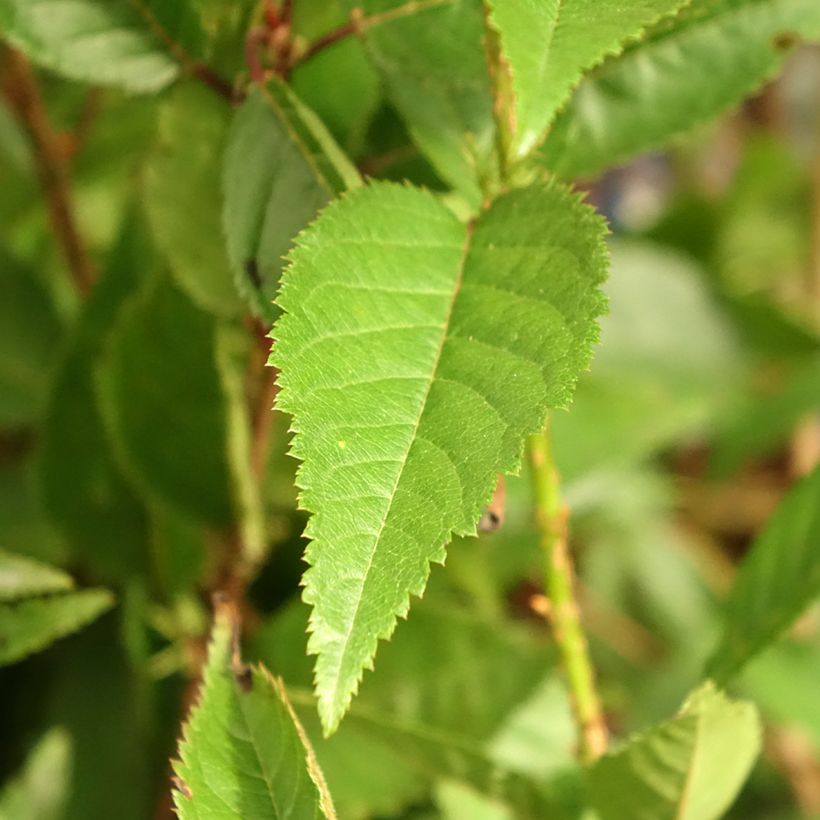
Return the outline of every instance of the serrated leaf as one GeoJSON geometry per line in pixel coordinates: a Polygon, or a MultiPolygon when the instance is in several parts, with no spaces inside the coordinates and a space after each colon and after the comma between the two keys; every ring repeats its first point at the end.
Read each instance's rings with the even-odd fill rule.
{"type": "Polygon", "coordinates": [[[542,161],[551,169],[567,176],[585,176],[625,161],[639,153],[654,148],[729,109],[772,77],[787,57],[795,37],[820,38],[820,5],[814,0],[719,0],[707,3],[696,3],[671,24],[663,23],[642,42],[627,50],[622,56],[607,61],[582,82],[565,110],[559,115],[543,147],[542,161]]]}
{"type": "Polygon", "coordinates": [[[603,820],[712,820],[726,810],[738,792],[757,756],[761,743],[759,718],[753,705],[742,701],[731,701],[708,681],[690,696],[678,716],[636,737],[599,759],[589,771],[589,790],[593,805],[603,820]]]}
{"type": "Polygon", "coordinates": [[[185,1],[169,3],[164,0],[0,0],[0,34],[38,63],[72,79],[106,85],[114,85],[138,92],[156,91],[173,81],[179,72],[178,49],[183,48],[195,54],[202,38],[198,20],[185,1]]]}
{"type": "Polygon", "coordinates": [[[237,112],[231,125],[225,159],[223,183],[225,197],[223,219],[229,256],[239,288],[263,318],[272,321],[276,314],[272,304],[285,258],[294,238],[315,216],[318,210],[344,189],[359,184],[358,174],[316,115],[306,107],[284,83],[274,79],[263,89],[254,89],[237,112]]]}
{"type": "Polygon", "coordinates": [[[736,577],[727,605],[725,632],[707,666],[710,675],[721,681],[729,679],[755,654],[781,634],[820,592],[820,466],[794,486],[780,504],[763,532],[755,542],[736,577]]]}
{"type": "Polygon", "coordinates": [[[71,578],[60,570],[29,558],[0,550],[0,604],[34,595],[38,595],[71,589],[73,585],[71,578]]]}
{"type": "Polygon", "coordinates": [[[228,406],[224,387],[215,360],[217,322],[198,308],[165,275],[153,277],[123,311],[109,339],[105,357],[98,370],[98,385],[106,424],[129,478],[150,498],[172,504],[187,515],[217,526],[230,526],[234,515],[230,480],[228,442],[228,406]]]}
{"type": "Polygon", "coordinates": [[[173,762],[179,783],[174,793],[175,804],[182,820],[228,820],[267,820],[271,818],[336,818],[332,802],[312,750],[288,701],[283,685],[261,666],[251,669],[240,666],[235,644],[238,625],[228,605],[220,605],[217,610],[199,701],[184,728],[179,750],[180,760],[173,762]]]}
{"type": "Polygon", "coordinates": [[[626,41],[640,36],[647,27],[687,4],[691,0],[642,0],[626,3],[613,0],[489,0],[492,24],[499,31],[504,56],[510,72],[514,95],[514,153],[521,158],[537,144],[555,114],[569,97],[571,90],[581,79],[582,72],[606,57],[620,53],[626,41]]]}
{"type": "Polygon", "coordinates": [[[199,307],[221,316],[237,316],[243,313],[243,302],[234,283],[221,226],[222,201],[221,178],[221,161],[227,134],[231,107],[204,86],[188,84],[174,90],[159,110],[157,142],[145,168],[145,205],[152,231],[158,246],[167,259],[177,282],[199,307]]]}
{"type": "Polygon", "coordinates": [[[3,786],[0,796],[0,820],[60,820],[64,815],[64,806],[68,789],[71,764],[71,739],[64,729],[56,728],[46,733],[28,755],[22,771],[3,786]]]}
{"type": "Polygon", "coordinates": [[[273,362],[281,369],[279,407],[295,416],[293,453],[304,462],[299,473],[302,505],[315,514],[309,523],[305,600],[314,605],[309,652],[317,654],[316,687],[325,729],[332,732],[348,705],[364,668],[371,665],[378,639],[391,635],[397,616],[407,614],[410,594],[422,594],[431,561],[441,561],[452,534],[472,534],[500,473],[518,470],[525,435],[541,427],[546,409],[568,403],[577,375],[588,363],[604,301],[598,287],[606,274],[603,222],[566,189],[555,184],[514,191],[499,198],[471,227],[464,226],[430,192],[381,182],[360,190],[331,205],[299,239],[278,300],[286,315],[276,324],[273,362]]]}
{"type": "Polygon", "coordinates": [[[481,204],[481,181],[496,175],[497,169],[493,166],[495,131],[492,108],[492,97],[483,44],[484,22],[481,3],[476,0],[421,0],[415,3],[402,0],[344,0],[351,12],[358,8],[378,22],[366,27],[362,35],[368,55],[384,80],[387,96],[405,121],[414,140],[430,160],[439,175],[475,205],[481,204]]]}
{"type": "Polygon", "coordinates": [[[106,590],[90,589],[42,598],[31,598],[23,601],[0,604],[0,666],[15,662],[46,647],[58,639],[75,631],[96,618],[113,605],[113,596],[106,590]]]}

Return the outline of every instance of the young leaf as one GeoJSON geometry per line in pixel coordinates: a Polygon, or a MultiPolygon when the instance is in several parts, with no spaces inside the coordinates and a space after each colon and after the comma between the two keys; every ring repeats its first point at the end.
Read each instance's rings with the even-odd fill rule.
{"type": "Polygon", "coordinates": [[[0,790],[0,818],[7,820],[61,820],[65,815],[64,810],[69,783],[71,764],[71,739],[64,729],[58,728],[46,733],[28,755],[23,770],[0,790]]]}
{"type": "Polygon", "coordinates": [[[106,423],[129,477],[151,497],[165,500],[192,517],[220,526],[230,525],[234,518],[229,469],[227,404],[224,387],[215,363],[216,323],[213,317],[201,311],[163,275],[154,277],[122,313],[110,337],[106,356],[98,371],[98,384],[106,423]]]}
{"type": "Polygon", "coordinates": [[[720,0],[716,2],[693,5],[671,24],[661,24],[646,40],[627,50],[622,56],[609,60],[582,82],[566,109],[558,117],[543,147],[542,160],[549,168],[568,176],[589,175],[651,149],[732,107],[774,75],[786,57],[795,38],[817,39],[820,35],[820,5],[814,0],[720,0]]]}
{"type": "Polygon", "coordinates": [[[0,604],[35,595],[39,595],[71,589],[73,585],[71,578],[58,569],[31,559],[0,550],[0,604]]]}
{"type": "Polygon", "coordinates": [[[742,785],[759,751],[761,730],[756,710],[750,703],[731,701],[708,682],[692,694],[676,717],[634,738],[597,761],[589,772],[589,790],[593,805],[603,820],[712,820],[726,810],[742,785]]]}
{"type": "Polygon", "coordinates": [[[223,180],[225,198],[223,218],[229,256],[240,291],[247,296],[256,310],[271,322],[275,315],[272,303],[286,255],[296,234],[314,218],[318,210],[340,192],[359,183],[358,174],[316,115],[300,102],[285,84],[274,78],[264,89],[254,89],[236,114],[229,133],[223,180]]]}
{"type": "Polygon", "coordinates": [[[266,820],[270,818],[336,818],[332,802],[312,750],[287,699],[283,685],[262,667],[250,669],[240,664],[238,656],[236,614],[226,605],[220,605],[217,610],[199,701],[184,728],[179,750],[180,759],[173,762],[178,784],[174,792],[175,805],[182,820],[266,820]]]}
{"type": "Polygon", "coordinates": [[[430,160],[438,174],[474,204],[481,203],[480,181],[496,173],[492,163],[495,133],[492,108],[492,97],[483,44],[484,24],[481,3],[471,0],[422,0],[410,4],[403,0],[343,0],[352,13],[358,7],[372,22],[361,32],[367,53],[384,81],[389,99],[405,121],[414,140],[430,160]]]}
{"type": "Polygon", "coordinates": [[[91,589],[42,598],[30,598],[12,603],[0,603],[0,666],[15,662],[46,647],[58,639],[75,631],[96,618],[113,605],[113,596],[107,590],[91,589]]]}
{"type": "Polygon", "coordinates": [[[273,361],[281,370],[279,407],[295,415],[293,453],[304,462],[299,473],[302,505],[315,514],[309,525],[305,600],[314,605],[309,651],[317,655],[316,686],[325,729],[332,732],[347,708],[364,668],[371,665],[378,640],[392,634],[397,615],[407,614],[410,594],[422,594],[430,561],[441,561],[452,534],[472,534],[500,473],[518,470],[525,435],[541,427],[546,409],[568,403],[577,375],[588,363],[604,301],[598,289],[607,266],[603,222],[566,189],[554,184],[513,191],[499,198],[473,225],[465,226],[429,192],[382,182],[359,190],[332,205],[300,236],[278,300],[286,315],[276,324],[273,361]]]}
{"type": "Polygon", "coordinates": [[[707,667],[710,675],[721,681],[728,680],[756,653],[779,636],[820,592],[820,466],[796,485],[780,504],[763,532],[756,541],[738,573],[727,606],[725,631],[707,667]]]}
{"type": "Polygon", "coordinates": [[[500,33],[503,54],[510,71],[514,95],[514,130],[517,136],[513,147],[517,156],[523,156],[538,142],[550,122],[581,78],[583,71],[607,57],[621,52],[625,41],[636,37],[662,17],[675,12],[690,0],[640,0],[628,3],[607,0],[591,3],[587,0],[489,0],[492,24],[500,33]]]}
{"type": "Polygon", "coordinates": [[[137,92],[157,91],[174,80],[179,70],[177,59],[180,48],[197,53],[202,37],[198,20],[185,0],[170,3],[164,0],[5,0],[0,0],[0,33],[37,63],[75,80],[118,86],[137,92]]]}
{"type": "Polygon", "coordinates": [[[221,157],[227,137],[230,108],[223,100],[201,85],[186,84],[175,89],[159,110],[158,140],[145,169],[145,205],[151,228],[158,246],[168,260],[176,281],[199,307],[221,316],[241,316],[243,303],[233,280],[221,227],[221,157]]]}

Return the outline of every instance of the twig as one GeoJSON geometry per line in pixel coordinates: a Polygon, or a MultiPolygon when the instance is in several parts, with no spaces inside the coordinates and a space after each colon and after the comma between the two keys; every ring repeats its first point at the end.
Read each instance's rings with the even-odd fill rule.
{"type": "Polygon", "coordinates": [[[155,36],[163,42],[172,55],[190,74],[198,79],[217,94],[230,103],[236,102],[237,96],[232,85],[206,64],[193,58],[178,41],[174,39],[143,0],[130,0],[133,6],[144,20],[155,36]]]}
{"type": "Polygon", "coordinates": [[[447,4],[452,0],[412,0],[403,5],[368,16],[364,16],[361,8],[354,8],[351,12],[349,21],[321,36],[307,47],[291,64],[291,69],[309,60],[325,49],[352,35],[358,35],[374,27],[398,19],[447,4]]]}
{"type": "Polygon", "coordinates": [[[6,49],[6,70],[3,86],[4,94],[21,122],[33,146],[34,157],[44,194],[52,227],[64,255],[76,289],[83,296],[89,292],[94,282],[94,269],[76,222],[72,199],[69,175],[65,155],[60,149],[60,143],[51,126],[36,78],[27,59],[14,49],[6,49]]]}
{"type": "Polygon", "coordinates": [[[547,429],[530,437],[529,450],[535,501],[536,522],[546,559],[545,589],[550,602],[549,616],[554,636],[564,669],[570,695],[579,728],[579,756],[584,763],[594,760],[606,750],[607,732],[588,652],[587,640],[581,623],[574,587],[574,574],[567,542],[567,509],[560,499],[559,483],[547,429]]]}

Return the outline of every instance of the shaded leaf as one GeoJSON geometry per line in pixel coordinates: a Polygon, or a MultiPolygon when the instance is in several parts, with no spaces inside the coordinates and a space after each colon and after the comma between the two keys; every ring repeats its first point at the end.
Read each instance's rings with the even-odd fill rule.
{"type": "Polygon", "coordinates": [[[287,314],[276,324],[273,362],[281,369],[279,407],[295,415],[293,453],[304,461],[299,473],[302,505],[316,514],[309,523],[305,600],[314,605],[309,651],[318,655],[315,685],[326,730],[335,728],[348,705],[364,668],[371,665],[378,640],[392,634],[397,615],[407,614],[410,595],[423,592],[430,561],[443,561],[445,545],[454,534],[471,534],[501,472],[514,472],[519,467],[524,435],[541,427],[546,409],[567,403],[580,370],[587,364],[604,302],[598,288],[607,271],[602,222],[567,190],[553,185],[514,191],[498,199],[473,227],[465,227],[429,193],[383,182],[358,191],[329,207],[299,240],[278,301],[287,314]]]}
{"type": "Polygon", "coordinates": [[[177,49],[182,48],[196,53],[202,42],[198,20],[185,0],[170,3],[163,0],[10,0],[0,0],[0,33],[37,63],[73,79],[101,84],[121,86],[131,91],[146,92],[156,91],[174,80],[178,73],[177,49]]]}
{"type": "Polygon", "coordinates": [[[96,618],[113,605],[113,598],[108,591],[91,589],[42,598],[32,598],[22,601],[0,604],[0,665],[12,663],[45,648],[56,640],[75,631],[96,618]]]}
{"type": "Polygon", "coordinates": [[[227,405],[224,389],[215,361],[216,325],[214,318],[200,310],[164,276],[153,277],[122,313],[112,334],[98,376],[106,422],[129,477],[150,497],[166,501],[193,518],[226,527],[234,520],[229,466],[227,405]]]}
{"type": "Polygon", "coordinates": [[[793,487],[782,501],[742,564],[727,602],[725,631],[707,666],[710,675],[721,681],[729,679],[756,653],[782,633],[820,592],[820,466],[793,487]]]}
{"type": "Polygon", "coordinates": [[[245,820],[266,820],[271,817],[288,818],[336,817],[332,802],[312,750],[288,701],[282,684],[262,667],[251,669],[241,666],[233,644],[238,626],[235,615],[226,604],[218,607],[199,701],[184,728],[179,750],[180,760],[173,763],[180,783],[174,794],[175,804],[182,820],[215,818],[245,820]]]}
{"type": "Polygon", "coordinates": [[[4,253],[0,253],[0,426],[7,428],[28,425],[40,421],[54,369],[55,341],[61,338],[63,328],[49,294],[34,273],[4,253]]]}
{"type": "Polygon", "coordinates": [[[34,595],[38,595],[70,589],[73,585],[71,578],[58,569],[34,560],[0,550],[0,604],[34,595]]]}
{"type": "Polygon", "coordinates": [[[145,169],[145,204],[152,231],[159,248],[168,260],[174,277],[180,286],[199,307],[222,316],[241,316],[243,303],[234,283],[221,226],[221,166],[230,113],[229,106],[209,90],[199,85],[188,84],[178,87],[160,108],[157,143],[145,169]]]}
{"type": "Polygon", "coordinates": [[[556,113],[568,98],[573,87],[580,81],[584,70],[610,56],[620,53],[626,40],[640,36],[646,28],[664,16],[675,12],[690,0],[642,0],[625,4],[614,0],[489,0],[492,23],[500,34],[503,53],[509,69],[514,93],[514,153],[520,157],[529,152],[539,140],[556,113]]]}
{"type": "Polygon", "coordinates": [[[3,786],[0,796],[0,820],[60,820],[63,816],[71,764],[71,739],[63,729],[52,729],[43,736],[29,754],[21,772],[3,786]]]}
{"type": "Polygon", "coordinates": [[[708,682],[692,694],[677,717],[633,738],[621,747],[614,749],[596,762],[588,772],[591,802],[603,820],[711,820],[718,817],[728,808],[749,772],[760,748],[760,726],[756,711],[750,703],[730,700],[708,682]]]}
{"type": "Polygon", "coordinates": [[[254,89],[235,115],[229,134],[223,176],[225,197],[223,219],[229,256],[239,288],[263,318],[270,320],[276,315],[272,303],[286,255],[296,234],[314,218],[319,209],[341,191],[358,183],[358,174],[319,119],[282,83],[274,78],[264,89],[254,89]]]}
{"type": "Polygon", "coordinates": [[[494,164],[495,129],[492,112],[492,97],[483,44],[484,22],[481,3],[474,0],[420,0],[416,4],[398,0],[344,0],[350,11],[357,7],[378,21],[366,28],[362,34],[368,55],[384,81],[388,97],[405,121],[414,140],[430,160],[439,175],[477,206],[481,201],[481,182],[497,174],[494,164]]]}
{"type": "Polygon", "coordinates": [[[590,175],[612,165],[622,163],[641,152],[662,145],[671,138],[705,122],[738,103],[773,76],[787,56],[795,35],[809,39],[820,38],[820,6],[813,0],[720,0],[694,4],[671,23],[663,22],[644,41],[628,49],[622,56],[608,60],[581,83],[566,109],[559,115],[543,146],[543,161],[549,168],[567,176],[590,175]]]}

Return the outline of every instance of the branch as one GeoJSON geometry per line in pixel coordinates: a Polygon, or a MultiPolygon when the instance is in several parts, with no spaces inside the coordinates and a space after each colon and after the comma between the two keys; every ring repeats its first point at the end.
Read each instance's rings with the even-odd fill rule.
{"type": "Polygon", "coordinates": [[[322,51],[340,41],[352,35],[359,35],[376,26],[450,3],[452,0],[409,0],[411,1],[391,9],[368,16],[364,16],[361,8],[356,8],[351,11],[350,20],[336,29],[332,30],[321,36],[307,47],[291,64],[291,69],[309,60],[322,51]]]}
{"type": "Polygon", "coordinates": [[[89,292],[94,282],[94,269],[77,225],[74,211],[67,162],[56,135],[53,130],[35,76],[27,59],[14,49],[7,49],[3,91],[11,107],[18,117],[30,140],[52,227],[65,258],[76,289],[83,296],[89,292]]]}
{"type": "Polygon", "coordinates": [[[600,756],[606,749],[607,733],[588,652],[587,640],[580,619],[578,603],[575,596],[573,568],[567,542],[567,509],[560,499],[559,479],[555,466],[547,427],[546,431],[530,436],[529,451],[535,500],[536,523],[546,558],[546,572],[545,587],[549,602],[549,617],[564,671],[579,730],[579,756],[583,762],[590,762],[600,756]]]}

